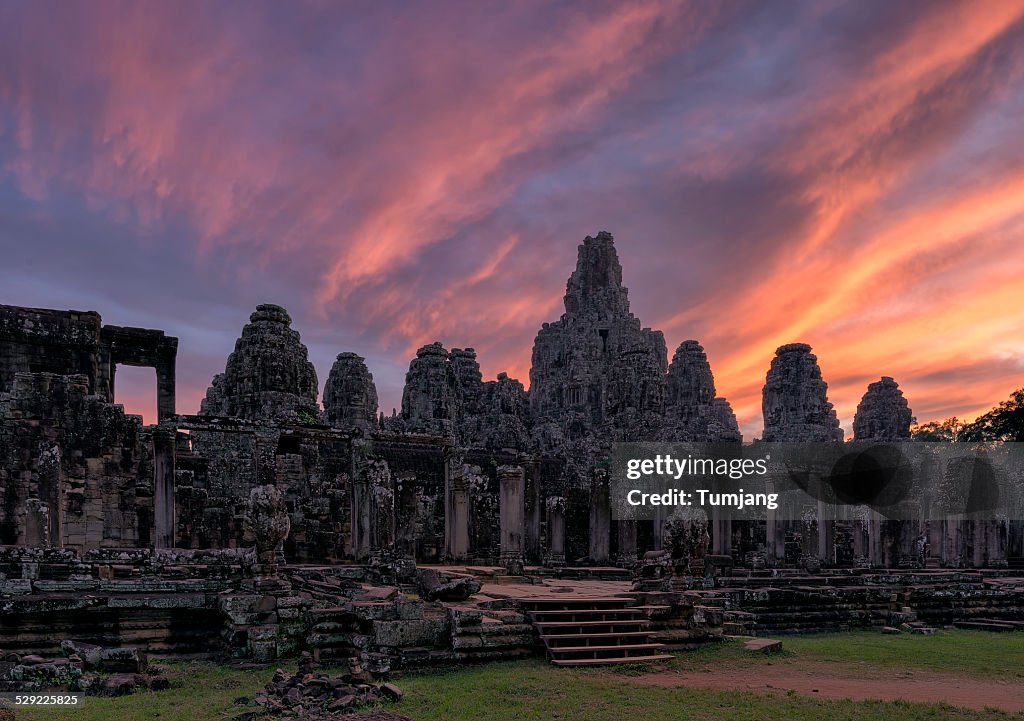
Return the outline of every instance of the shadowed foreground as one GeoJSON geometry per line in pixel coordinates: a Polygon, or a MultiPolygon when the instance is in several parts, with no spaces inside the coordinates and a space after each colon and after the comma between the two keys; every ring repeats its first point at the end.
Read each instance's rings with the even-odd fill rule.
{"type": "MultiPolygon", "coordinates": [[[[1018,692],[1024,678],[1024,633],[942,632],[933,637],[863,633],[785,638],[785,653],[772,656],[746,654],[736,642],[678,656],[670,662],[647,669],[555,669],[540,659],[411,673],[396,679],[406,697],[388,708],[418,721],[473,719],[614,721],[634,717],[646,721],[840,718],[853,720],[924,719],[985,719],[1017,717],[1000,702],[1018,692]],[[937,693],[930,703],[870,700],[873,690],[901,684],[912,690],[916,681],[937,693]],[[980,700],[969,709],[943,704],[958,689],[975,689],[980,700]],[[841,681],[863,700],[819,698],[841,681]],[[699,687],[702,681],[716,688],[699,687]]],[[[234,702],[241,697],[251,698],[272,673],[272,668],[239,670],[206,664],[174,664],[171,691],[114,699],[88,699],[85,708],[59,713],[44,709],[19,713],[18,719],[97,721],[101,719],[160,719],[164,721],[207,721],[229,719],[255,708],[234,702]]]]}

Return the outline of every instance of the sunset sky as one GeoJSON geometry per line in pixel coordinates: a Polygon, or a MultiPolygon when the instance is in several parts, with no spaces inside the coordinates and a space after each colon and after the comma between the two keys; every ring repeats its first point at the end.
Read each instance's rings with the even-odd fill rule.
{"type": "MultiPolygon", "coordinates": [[[[192,413],[256,304],[271,301],[289,308],[323,383],[336,353],[351,350],[368,358],[386,413],[399,403],[405,370],[417,346],[432,341],[477,348],[486,379],[504,370],[527,383],[532,341],[542,322],[556,319],[582,237],[604,229],[614,233],[634,312],[645,325],[663,330],[670,350],[689,337],[706,346],[720,393],[730,399],[748,436],[761,433],[760,392],[775,347],[794,340],[812,344],[845,428],[868,383],[889,374],[898,380],[919,420],[974,416],[1024,384],[1024,1],[984,0],[969,2],[513,2],[0,2],[0,303],[98,310],[106,323],[160,328],[180,338],[178,411],[192,413]]],[[[154,421],[155,378],[148,368],[119,371],[119,402],[154,421]]]]}

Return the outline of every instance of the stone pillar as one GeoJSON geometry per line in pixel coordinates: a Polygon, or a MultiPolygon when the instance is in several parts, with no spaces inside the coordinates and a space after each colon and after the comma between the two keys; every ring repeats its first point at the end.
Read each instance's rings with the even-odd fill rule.
{"type": "Polygon", "coordinates": [[[608,473],[603,469],[596,469],[592,475],[591,482],[591,497],[589,527],[589,557],[591,562],[597,564],[608,564],[610,554],[611,516],[608,473]]]}
{"type": "MultiPolygon", "coordinates": [[[[784,506],[787,500],[780,495],[778,506],[775,510],[767,509],[765,549],[765,557],[766,565],[770,567],[782,567],[785,563],[785,537],[784,506]]],[[[768,493],[774,492],[774,486],[770,483],[766,489],[768,493]]]]}
{"type": "Polygon", "coordinates": [[[525,475],[522,467],[505,465],[499,467],[497,471],[500,488],[500,562],[511,575],[522,575],[524,559],[525,525],[525,475]]]}
{"type": "Polygon", "coordinates": [[[352,484],[352,497],[351,530],[353,555],[356,561],[364,561],[372,554],[372,491],[367,467],[356,467],[352,484]]]}
{"type": "Polygon", "coordinates": [[[900,520],[897,525],[896,548],[896,562],[898,568],[913,568],[918,566],[917,542],[922,530],[921,524],[915,520],[900,520]]]}
{"type": "Polygon", "coordinates": [[[880,568],[884,566],[884,548],[882,536],[882,522],[880,516],[877,511],[869,510],[866,523],[867,529],[867,553],[869,567],[874,568],[880,568]]]}
{"type": "Polygon", "coordinates": [[[835,521],[832,516],[834,512],[833,507],[827,505],[819,499],[817,512],[818,518],[818,556],[824,566],[829,567],[834,566],[836,558],[835,547],[835,521]]]}
{"type": "Polygon", "coordinates": [[[713,507],[712,533],[713,537],[713,553],[716,555],[732,556],[732,522],[730,510],[723,507],[713,507]]]}
{"type": "Polygon", "coordinates": [[[417,493],[417,483],[416,476],[411,473],[404,473],[397,478],[396,528],[396,552],[401,556],[408,558],[416,558],[417,531],[416,527],[419,504],[417,493]]]}
{"type": "Polygon", "coordinates": [[[469,491],[467,479],[459,457],[449,454],[445,460],[445,556],[447,561],[465,561],[469,551],[469,491]]]}
{"type": "Polygon", "coordinates": [[[801,553],[800,564],[810,571],[816,572],[821,562],[819,546],[819,526],[818,509],[814,506],[807,506],[803,508],[801,524],[801,553]]]}
{"type": "Polygon", "coordinates": [[[620,520],[618,523],[618,565],[625,568],[634,568],[638,558],[637,535],[637,521],[633,520],[620,520]]]}
{"type": "Polygon", "coordinates": [[[986,567],[1005,568],[1008,564],[1008,546],[1009,530],[1007,521],[1004,517],[991,520],[983,521],[984,531],[984,562],[986,567]]]}
{"type": "Polygon", "coordinates": [[[548,497],[546,502],[547,512],[547,551],[545,564],[549,566],[565,566],[565,498],[560,496],[548,497]]]}
{"type": "Polygon", "coordinates": [[[943,529],[942,560],[944,567],[959,568],[964,565],[963,546],[963,520],[961,514],[948,514],[942,523],[943,529]]]}
{"type": "Polygon", "coordinates": [[[535,459],[528,456],[521,456],[520,461],[526,473],[526,527],[525,556],[530,563],[537,563],[541,561],[541,523],[543,510],[540,486],[540,463],[535,459]]]}
{"type": "Polygon", "coordinates": [[[387,462],[380,460],[371,463],[368,470],[371,514],[370,535],[370,549],[371,555],[387,554],[394,550],[396,533],[395,495],[392,477],[387,462]]]}
{"type": "Polygon", "coordinates": [[[39,499],[30,498],[25,501],[24,508],[24,545],[35,547],[51,547],[51,530],[50,511],[47,505],[39,499]]]}
{"type": "Polygon", "coordinates": [[[652,522],[653,542],[653,550],[659,551],[664,549],[664,541],[665,525],[667,520],[663,506],[655,506],[653,513],[654,517],[652,522]]]}
{"type": "Polygon", "coordinates": [[[159,422],[163,422],[172,418],[176,415],[176,352],[164,352],[155,367],[157,378],[157,413],[159,422]]]}
{"type": "Polygon", "coordinates": [[[153,539],[155,548],[173,548],[175,541],[175,463],[176,429],[172,427],[160,427],[153,430],[154,496],[154,532],[153,539]]]}

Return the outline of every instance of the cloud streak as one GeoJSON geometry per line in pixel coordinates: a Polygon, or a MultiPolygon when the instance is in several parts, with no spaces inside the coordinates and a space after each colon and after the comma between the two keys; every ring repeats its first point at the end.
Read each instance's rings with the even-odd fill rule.
{"type": "MultiPolygon", "coordinates": [[[[813,344],[845,426],[869,381],[895,375],[919,418],[976,414],[1024,383],[1024,300],[1018,279],[1024,264],[1024,155],[1017,119],[1024,113],[1024,3],[826,3],[784,6],[747,2],[516,3],[349,4],[189,3],[144,6],[106,1],[86,4],[7,3],[0,16],[0,303],[93,306],[111,322],[160,327],[181,336],[181,411],[192,411],[256,302],[280,302],[290,309],[323,379],[338,350],[367,355],[387,411],[399,401],[403,371],[416,346],[434,340],[477,349],[487,377],[503,370],[526,380],[532,339],[542,322],[556,318],[579,239],[602,228],[615,232],[635,313],[675,343],[694,336],[707,347],[721,392],[732,399],[748,437],[760,432],[760,388],[775,346],[798,340],[813,344]]],[[[149,402],[141,379],[123,396],[130,409],[149,402]]]]}

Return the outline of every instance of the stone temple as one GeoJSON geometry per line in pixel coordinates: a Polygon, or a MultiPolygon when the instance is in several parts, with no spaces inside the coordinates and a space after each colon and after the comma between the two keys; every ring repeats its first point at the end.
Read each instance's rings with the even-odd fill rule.
{"type": "MultiPolygon", "coordinates": [[[[811,506],[802,522],[680,515],[655,521],[612,521],[605,456],[617,441],[742,441],[735,414],[717,390],[707,354],[695,339],[680,343],[669,360],[665,338],[632,314],[613,237],[605,231],[584,240],[566,286],[563,315],[538,329],[528,386],[504,374],[484,381],[474,349],[425,344],[409,364],[399,413],[380,415],[373,374],[358,354],[341,348],[323,388],[288,311],[276,305],[258,305],[194,415],[175,407],[176,340],[159,331],[104,325],[98,313],[0,306],[0,651],[58,654],[61,638],[159,653],[224,655],[265,660],[307,651],[319,658],[354,658],[373,668],[516,656],[547,640],[530,621],[564,593],[589,589],[644,615],[651,641],[672,649],[734,633],[882,625],[908,607],[933,624],[1008,618],[1024,607],[1024,584],[1012,571],[1024,565],[1024,529],[1018,521],[984,522],[949,516],[922,502],[915,521],[889,522],[872,515],[828,519],[811,506]],[[124,364],[155,368],[159,422],[146,426],[116,403],[116,368],[124,364]]],[[[844,442],[816,357],[805,343],[780,346],[768,368],[763,390],[764,442],[844,442]]],[[[913,415],[895,380],[886,376],[868,387],[853,424],[856,440],[907,442],[913,415]]],[[[548,646],[555,663],[579,659],[548,646]]],[[[612,660],[640,658],[627,645],[612,660]]]]}

